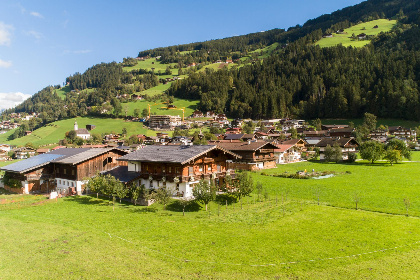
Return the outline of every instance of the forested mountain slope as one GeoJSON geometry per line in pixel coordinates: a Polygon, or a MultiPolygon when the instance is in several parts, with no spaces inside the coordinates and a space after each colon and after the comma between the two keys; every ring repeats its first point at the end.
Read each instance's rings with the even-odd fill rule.
{"type": "MultiPolygon", "coordinates": [[[[293,27],[286,30],[278,29],[217,40],[154,49],[140,52],[139,57],[152,58],[158,63],[170,66],[182,70],[184,79],[173,82],[167,93],[176,97],[200,100],[200,109],[224,112],[232,117],[251,117],[256,118],[298,116],[307,118],[324,117],[359,117],[365,110],[380,116],[419,120],[419,80],[420,0],[411,1],[395,0],[370,0],[309,21],[302,26],[293,27]],[[362,48],[346,48],[339,46],[322,49],[314,45],[326,33],[349,27],[361,22],[381,18],[398,19],[398,25],[392,32],[375,37],[372,43],[362,48]],[[188,65],[192,63],[208,64],[233,58],[236,64],[229,69],[197,71],[188,65]],[[271,45],[270,51],[262,55],[263,49],[271,45]]],[[[155,73],[153,69],[124,70],[124,65],[137,63],[133,58],[122,63],[103,63],[93,66],[83,73],[77,73],[67,78],[69,92],[64,97],[55,93],[59,87],[47,87],[13,109],[7,110],[4,114],[15,112],[40,112],[40,125],[56,120],[77,116],[111,114],[118,116],[122,114],[121,103],[130,101],[130,95],[152,88],[163,82],[163,73],[155,73]]],[[[163,96],[155,98],[168,98],[163,96]]]]}

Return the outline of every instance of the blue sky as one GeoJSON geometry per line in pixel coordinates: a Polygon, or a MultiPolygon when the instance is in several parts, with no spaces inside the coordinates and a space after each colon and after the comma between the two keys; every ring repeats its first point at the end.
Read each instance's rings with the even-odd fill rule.
{"type": "Polygon", "coordinates": [[[115,61],[120,62],[125,57],[135,57],[139,51],[159,47],[229,37],[278,28],[286,28],[303,23],[307,20],[362,2],[358,0],[300,0],[296,1],[268,0],[251,1],[245,0],[204,1],[198,0],[178,0],[134,1],[124,0],[114,1],[108,0],[58,1],[26,0],[20,1],[2,0],[0,4],[0,109],[13,106],[48,85],[62,84],[68,76],[77,72],[83,72],[94,64],[115,61]]]}

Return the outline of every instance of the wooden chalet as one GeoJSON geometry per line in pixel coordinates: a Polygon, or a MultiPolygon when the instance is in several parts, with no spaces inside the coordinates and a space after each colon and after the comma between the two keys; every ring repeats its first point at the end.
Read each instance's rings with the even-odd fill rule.
{"type": "Polygon", "coordinates": [[[328,132],[329,136],[332,137],[343,137],[348,138],[352,137],[355,131],[355,129],[353,128],[347,127],[349,128],[338,128],[330,129],[328,132]]]}
{"type": "Polygon", "coordinates": [[[124,165],[124,162],[117,162],[116,159],[126,154],[126,152],[113,148],[62,148],[5,166],[0,169],[6,172],[5,176],[21,181],[22,185],[22,189],[10,189],[11,191],[20,193],[41,192],[47,192],[56,189],[59,193],[66,194],[70,193],[77,194],[82,194],[82,186],[87,178],[95,176],[97,173],[114,168],[119,165],[124,165]]]}
{"type": "Polygon", "coordinates": [[[328,145],[332,147],[334,146],[334,144],[338,143],[342,150],[343,161],[348,159],[348,154],[351,153],[355,153],[357,148],[359,147],[359,145],[357,141],[353,138],[324,138],[316,145],[320,150],[320,160],[324,160],[325,158],[325,149],[328,145]]]}
{"type": "Polygon", "coordinates": [[[276,168],[276,159],[274,154],[274,150],[278,147],[271,143],[263,141],[249,141],[247,142],[239,142],[218,143],[217,145],[223,148],[241,156],[241,159],[233,160],[228,166],[233,169],[250,170],[256,170],[272,168],[276,168]]]}
{"type": "Polygon", "coordinates": [[[191,118],[203,118],[204,116],[203,112],[199,111],[200,110],[196,110],[192,113],[191,118]]]}
{"type": "Polygon", "coordinates": [[[350,125],[338,124],[339,125],[334,124],[332,125],[321,125],[321,130],[328,130],[333,129],[344,128],[348,128],[349,126],[350,125]]]}
{"type": "Polygon", "coordinates": [[[284,164],[288,163],[297,162],[301,160],[301,155],[303,151],[306,151],[306,148],[307,144],[305,140],[301,139],[289,139],[291,140],[286,140],[281,142],[277,145],[276,143],[277,149],[273,150],[276,157],[276,163],[280,164],[284,164]]]}
{"type": "Polygon", "coordinates": [[[408,129],[401,126],[389,126],[388,129],[390,135],[399,136],[397,137],[412,138],[410,137],[416,138],[416,134],[415,130],[408,129]]]}
{"type": "Polygon", "coordinates": [[[223,184],[226,174],[234,177],[234,172],[228,168],[227,161],[239,159],[241,156],[215,145],[172,146],[147,146],[140,150],[126,155],[117,159],[120,161],[126,161],[128,165],[127,171],[140,176],[134,182],[138,185],[143,185],[148,189],[156,189],[162,186],[171,191],[174,196],[191,197],[194,186],[202,179],[209,181],[214,180],[215,184],[219,185],[223,184]]]}

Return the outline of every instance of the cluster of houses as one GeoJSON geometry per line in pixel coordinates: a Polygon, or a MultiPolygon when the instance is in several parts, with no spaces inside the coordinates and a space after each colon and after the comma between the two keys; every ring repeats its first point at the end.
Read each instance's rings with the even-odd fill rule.
{"type": "MultiPolygon", "coordinates": [[[[235,170],[245,170],[250,171],[274,168],[278,164],[287,164],[301,161],[315,154],[315,150],[319,151],[320,159],[323,160],[326,147],[338,144],[342,151],[342,159],[347,160],[349,153],[355,153],[360,144],[353,138],[355,130],[347,125],[322,125],[321,130],[316,131],[313,127],[308,126],[304,120],[280,119],[259,121],[252,133],[244,133],[242,129],[243,120],[235,120],[222,125],[226,129],[224,134],[214,134],[213,140],[208,140],[208,145],[193,145],[195,138],[186,136],[171,137],[163,131],[155,136],[137,135],[140,144],[126,146],[120,135],[106,135],[102,145],[88,145],[77,148],[68,148],[61,146],[51,149],[39,149],[35,151],[28,148],[20,148],[15,150],[16,157],[26,159],[1,168],[8,178],[13,178],[22,182],[22,187],[16,191],[23,193],[43,192],[54,190],[64,194],[82,194],[87,179],[99,173],[110,174],[126,184],[143,185],[147,188],[154,189],[164,186],[172,191],[173,196],[188,197],[192,196],[192,189],[201,179],[212,180],[218,185],[224,184],[227,175],[235,179],[235,170]],[[291,129],[296,131],[293,139],[291,129]]],[[[405,139],[416,138],[415,131],[401,127],[390,127],[386,130],[373,131],[370,136],[373,140],[384,142],[391,137],[405,139]]],[[[225,120],[226,116],[209,112],[205,114],[195,111],[195,117],[212,116],[209,126],[214,122],[225,120]]],[[[90,137],[89,131],[95,128],[92,124],[80,130],[76,121],[74,129],[79,137],[90,137]]],[[[6,145],[0,145],[0,150],[9,153],[12,149],[6,145]]],[[[205,136],[200,132],[196,137],[201,139],[205,136]]]]}

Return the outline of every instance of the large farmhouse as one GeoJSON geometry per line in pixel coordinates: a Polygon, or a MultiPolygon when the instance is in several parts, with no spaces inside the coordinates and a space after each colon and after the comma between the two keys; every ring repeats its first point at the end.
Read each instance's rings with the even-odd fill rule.
{"type": "Polygon", "coordinates": [[[356,148],[360,146],[359,145],[357,141],[353,138],[324,138],[317,144],[316,145],[320,150],[320,160],[325,160],[325,149],[328,145],[329,146],[333,147],[336,142],[341,148],[342,154],[342,158],[343,160],[347,160],[350,153],[356,153],[356,148]]]}
{"type": "Polygon", "coordinates": [[[218,143],[218,146],[235,153],[241,156],[241,158],[235,160],[229,164],[229,167],[233,169],[250,170],[248,171],[263,169],[272,168],[276,168],[276,159],[274,154],[274,150],[278,148],[275,145],[265,141],[249,141],[245,142],[232,142],[218,143]]]}
{"type": "Polygon", "coordinates": [[[5,176],[20,181],[23,187],[19,189],[11,189],[12,191],[26,194],[37,191],[46,191],[54,189],[62,193],[74,192],[80,194],[82,191],[82,186],[87,178],[94,176],[99,172],[109,170],[119,165],[124,165],[124,162],[117,162],[116,159],[126,154],[126,152],[113,148],[62,148],[5,166],[0,169],[5,171],[5,176]]]}
{"type": "Polygon", "coordinates": [[[137,173],[140,177],[134,182],[138,185],[142,184],[149,189],[156,189],[163,186],[167,189],[171,191],[174,196],[191,197],[193,188],[201,179],[208,180],[214,180],[217,186],[223,184],[226,175],[234,175],[232,170],[227,169],[226,161],[240,158],[240,156],[227,150],[214,145],[184,146],[160,146],[152,145],[144,148],[119,158],[118,161],[124,161],[128,162],[128,172],[137,173]]]}

